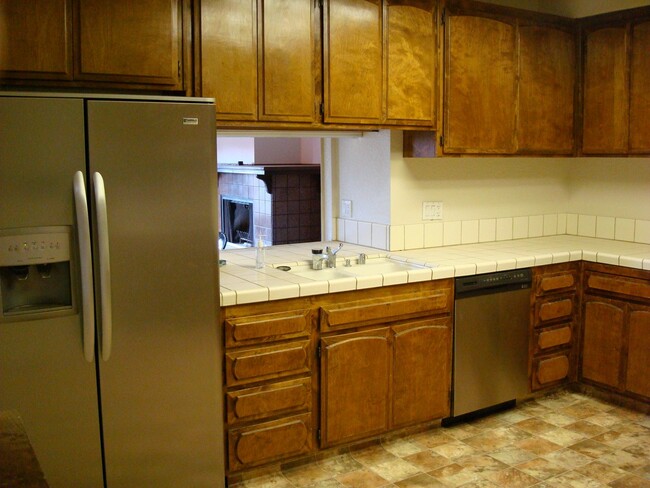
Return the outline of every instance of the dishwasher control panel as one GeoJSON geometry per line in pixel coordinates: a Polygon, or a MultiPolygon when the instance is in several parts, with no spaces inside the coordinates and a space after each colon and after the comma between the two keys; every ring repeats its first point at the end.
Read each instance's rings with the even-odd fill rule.
{"type": "Polygon", "coordinates": [[[529,288],[532,280],[532,273],[531,269],[527,268],[526,269],[510,270],[507,271],[467,276],[455,279],[456,289],[456,294],[490,288],[506,287],[529,288]]]}

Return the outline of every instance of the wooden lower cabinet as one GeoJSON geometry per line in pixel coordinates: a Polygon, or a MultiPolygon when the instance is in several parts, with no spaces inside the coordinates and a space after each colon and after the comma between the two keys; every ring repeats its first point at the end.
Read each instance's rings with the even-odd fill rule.
{"type": "Polygon", "coordinates": [[[647,366],[650,362],[650,272],[590,263],[586,265],[585,276],[584,314],[580,379],[586,382],[632,398],[644,401],[650,400],[650,370],[647,366]]]}
{"type": "Polygon", "coordinates": [[[411,322],[391,327],[393,338],[393,400],[392,427],[399,427],[428,421],[448,416],[450,412],[450,388],[452,329],[450,317],[411,322]]]}
{"type": "Polygon", "coordinates": [[[312,448],[312,423],[310,413],[264,423],[260,423],[245,427],[229,430],[228,435],[229,448],[228,453],[230,470],[238,470],[245,467],[254,467],[274,461],[310,452],[312,448]]]}
{"type": "Polygon", "coordinates": [[[382,433],[389,428],[389,403],[391,360],[391,348],[388,328],[362,332],[342,334],[321,339],[321,446],[325,447],[336,444],[382,433]]]}

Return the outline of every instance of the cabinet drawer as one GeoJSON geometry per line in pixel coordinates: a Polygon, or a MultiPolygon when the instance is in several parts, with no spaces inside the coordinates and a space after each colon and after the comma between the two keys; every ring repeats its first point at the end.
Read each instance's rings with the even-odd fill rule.
{"type": "Polygon", "coordinates": [[[589,290],[596,291],[607,292],[630,297],[642,300],[646,300],[650,299],[650,282],[645,280],[628,277],[611,275],[597,272],[587,272],[586,286],[589,290]]]}
{"type": "Polygon", "coordinates": [[[225,320],[225,338],[226,347],[238,346],[269,341],[309,336],[311,329],[312,310],[307,309],[240,317],[230,317],[225,320]]]}
{"type": "Polygon", "coordinates": [[[554,356],[538,358],[533,363],[532,387],[533,391],[553,385],[568,379],[570,370],[571,363],[569,353],[554,356]]]}
{"type": "Polygon", "coordinates": [[[569,270],[555,273],[547,273],[537,276],[535,282],[535,291],[537,296],[553,293],[575,290],[578,282],[578,270],[569,270]]]}
{"type": "Polygon", "coordinates": [[[281,415],[293,414],[303,411],[310,411],[312,403],[311,378],[303,378],[303,379],[271,384],[227,393],[227,421],[229,425],[281,415]]]}
{"type": "Polygon", "coordinates": [[[544,351],[552,348],[571,345],[572,335],[572,329],[571,325],[565,325],[555,328],[550,328],[540,329],[535,331],[535,346],[536,352],[544,351]]]}
{"type": "Polygon", "coordinates": [[[377,298],[359,300],[341,303],[323,305],[320,319],[320,327],[323,332],[379,323],[387,323],[393,321],[447,312],[451,312],[452,304],[452,293],[450,287],[423,293],[416,293],[377,298]]]}
{"type": "Polygon", "coordinates": [[[574,301],[573,297],[563,297],[558,299],[546,300],[538,300],[535,306],[535,321],[536,325],[543,325],[543,324],[559,320],[567,320],[571,319],[575,310],[574,301]]]}
{"type": "Polygon", "coordinates": [[[312,437],[311,414],[300,415],[269,422],[257,424],[243,428],[230,430],[228,434],[228,454],[230,471],[234,471],[310,452],[312,448],[312,437]]]}
{"type": "Polygon", "coordinates": [[[311,370],[311,352],[310,341],[304,340],[273,346],[245,350],[227,351],[225,355],[226,377],[226,385],[230,387],[270,379],[280,378],[296,374],[307,373],[311,370]]]}

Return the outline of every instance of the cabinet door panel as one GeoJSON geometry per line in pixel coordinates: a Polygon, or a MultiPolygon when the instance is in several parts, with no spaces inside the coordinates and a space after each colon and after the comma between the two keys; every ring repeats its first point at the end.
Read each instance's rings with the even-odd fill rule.
{"type": "Polygon", "coordinates": [[[487,18],[471,16],[448,16],[446,28],[445,118],[444,135],[444,152],[449,153],[513,153],[515,149],[515,114],[517,94],[516,71],[515,25],[487,18]]]}
{"type": "Polygon", "coordinates": [[[640,309],[634,309],[630,312],[629,319],[629,339],[626,380],[626,390],[650,398],[650,374],[649,370],[650,360],[650,308],[644,308],[640,309]]]}
{"type": "Polygon", "coordinates": [[[614,301],[593,297],[585,297],[582,363],[582,377],[596,382],[616,388],[620,387],[620,378],[625,314],[624,305],[614,301]]]}
{"type": "Polygon", "coordinates": [[[260,58],[259,62],[260,80],[260,120],[311,122],[316,121],[316,86],[319,79],[320,64],[314,47],[319,35],[315,29],[316,12],[312,3],[301,0],[261,0],[262,10],[259,14],[260,22],[260,58]]]}
{"type": "Polygon", "coordinates": [[[269,422],[263,423],[239,429],[230,430],[228,434],[229,454],[229,467],[232,471],[267,463],[272,461],[310,452],[312,447],[312,430],[310,413],[269,422]]]}
{"type": "Polygon", "coordinates": [[[585,58],[584,93],[583,152],[589,154],[626,153],[628,148],[628,127],[629,97],[627,43],[627,31],[625,27],[612,27],[590,32],[587,36],[585,58]]]}
{"type": "Polygon", "coordinates": [[[632,47],[630,93],[630,121],[629,148],[631,153],[650,153],[650,96],[650,53],[650,21],[632,26],[632,47]]]}
{"type": "Polygon", "coordinates": [[[217,120],[257,120],[257,0],[201,0],[201,44],[202,96],[213,97],[217,100],[217,120]]]}
{"type": "Polygon", "coordinates": [[[79,2],[78,11],[78,25],[79,53],[76,66],[75,78],[89,80],[98,80],[167,85],[182,88],[182,70],[180,63],[182,56],[182,25],[181,0],[143,0],[138,2],[93,0],[84,0],[79,2]]]}
{"type": "Polygon", "coordinates": [[[324,68],[325,122],[352,123],[379,123],[382,115],[382,55],[382,9],[380,0],[328,0],[325,7],[324,30],[324,68]]]}
{"type": "Polygon", "coordinates": [[[574,147],[574,96],[576,67],[575,58],[575,44],[573,34],[559,29],[542,26],[520,26],[519,33],[520,60],[519,105],[517,132],[518,152],[572,154],[574,147]]]}
{"type": "Polygon", "coordinates": [[[418,321],[392,327],[394,336],[393,397],[393,428],[444,417],[449,414],[449,403],[451,356],[451,318],[418,321]]]}
{"type": "Polygon", "coordinates": [[[29,1],[0,1],[0,19],[2,23],[0,29],[0,77],[9,78],[72,79],[72,40],[71,29],[72,23],[71,0],[33,0],[29,1]]]}
{"type": "Polygon", "coordinates": [[[322,353],[321,362],[321,423],[322,447],[384,432],[388,427],[391,358],[388,328],[357,333],[343,334],[321,340],[322,353]]]}
{"type": "Polygon", "coordinates": [[[421,0],[388,0],[384,7],[384,35],[386,46],[387,80],[385,97],[387,122],[400,123],[412,125],[433,125],[435,120],[435,82],[436,24],[435,18],[436,12],[435,3],[421,0]]]}

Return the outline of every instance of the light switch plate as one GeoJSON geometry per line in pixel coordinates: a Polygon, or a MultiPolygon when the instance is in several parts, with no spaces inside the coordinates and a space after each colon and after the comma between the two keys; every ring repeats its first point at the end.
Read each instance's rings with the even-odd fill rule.
{"type": "Polygon", "coordinates": [[[422,208],[422,220],[443,220],[443,202],[439,201],[424,201],[422,208]]]}
{"type": "Polygon", "coordinates": [[[350,200],[341,200],[341,218],[348,219],[352,218],[352,201],[350,200]]]}

